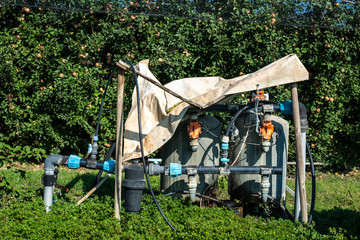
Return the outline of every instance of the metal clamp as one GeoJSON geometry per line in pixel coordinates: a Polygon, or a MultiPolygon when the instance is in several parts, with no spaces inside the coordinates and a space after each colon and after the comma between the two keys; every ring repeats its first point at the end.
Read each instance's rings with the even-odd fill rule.
{"type": "Polygon", "coordinates": [[[262,112],[265,113],[271,113],[275,112],[274,109],[274,108],[273,104],[263,104],[262,107],[262,112]]]}
{"type": "Polygon", "coordinates": [[[186,169],[187,171],[187,175],[197,175],[197,168],[188,168],[186,169]]]}
{"type": "Polygon", "coordinates": [[[230,173],[230,169],[227,165],[226,167],[223,167],[219,168],[219,174],[223,176],[228,176],[230,173]]]}
{"type": "Polygon", "coordinates": [[[272,170],[271,167],[263,166],[261,167],[260,168],[260,174],[263,175],[271,175],[272,174],[272,170]]]}

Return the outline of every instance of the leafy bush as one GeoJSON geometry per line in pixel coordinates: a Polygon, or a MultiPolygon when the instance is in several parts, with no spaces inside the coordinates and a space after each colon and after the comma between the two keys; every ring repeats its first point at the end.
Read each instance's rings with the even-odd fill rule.
{"type": "MultiPolygon", "coordinates": [[[[151,60],[151,69],[163,84],[172,80],[186,77],[220,75],[228,78],[255,71],[290,53],[296,53],[310,73],[310,80],[299,84],[299,96],[308,108],[310,130],[308,140],[311,144],[315,161],[323,162],[329,168],[350,168],[359,164],[360,155],[357,147],[360,141],[360,129],[358,120],[360,87],[359,82],[359,52],[360,38],[358,30],[336,30],[325,28],[297,28],[278,25],[242,24],[224,21],[196,20],[142,16],[105,14],[88,12],[70,12],[12,6],[0,6],[0,54],[2,58],[0,66],[0,110],[2,114],[0,120],[0,164],[15,160],[39,162],[47,155],[54,153],[85,153],[87,144],[93,136],[102,95],[107,78],[117,60],[128,59],[134,63],[147,58],[151,60]]],[[[102,148],[100,155],[104,156],[115,136],[116,100],[116,84],[110,84],[101,125],[100,143],[102,148]]],[[[268,90],[273,101],[281,101],[290,99],[290,91],[285,85],[268,90]]],[[[129,111],[132,86],[128,76],[125,98],[125,110],[129,111]]],[[[274,17],[269,11],[261,17],[270,20],[274,17]]],[[[254,13],[249,2],[241,7],[254,13]]],[[[338,11],[338,7],[333,6],[326,11],[338,11]]],[[[240,99],[249,98],[249,94],[244,94],[240,99]]],[[[296,158],[292,150],[290,158],[296,158]]],[[[279,17],[284,9],[279,8],[279,17]]],[[[214,18],[210,13],[205,18],[214,18]]]]}

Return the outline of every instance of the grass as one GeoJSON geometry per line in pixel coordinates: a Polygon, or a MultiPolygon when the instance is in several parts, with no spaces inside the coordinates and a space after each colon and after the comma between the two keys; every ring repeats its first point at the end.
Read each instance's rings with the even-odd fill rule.
{"type": "MultiPolygon", "coordinates": [[[[178,239],[324,239],[356,239],[360,234],[360,184],[360,176],[359,172],[346,175],[338,174],[322,174],[317,177],[317,184],[316,211],[314,215],[314,223],[309,227],[295,224],[288,220],[270,218],[266,219],[248,216],[244,218],[240,218],[226,208],[216,207],[201,208],[192,204],[186,199],[173,199],[169,197],[165,197],[159,193],[159,178],[153,176],[151,180],[160,204],[168,218],[179,232],[178,234],[171,231],[158,212],[147,188],[143,197],[142,210],[140,214],[127,214],[122,207],[120,224],[113,216],[113,194],[114,178],[107,179],[106,183],[78,208],[74,204],[89,190],[97,172],[89,170],[69,170],[61,167],[57,183],[70,189],[69,193],[57,192],[55,196],[57,200],[49,214],[45,214],[42,199],[42,186],[40,180],[43,172],[40,168],[32,169],[13,168],[0,170],[0,176],[12,185],[10,190],[5,191],[0,188],[2,195],[0,199],[0,239],[7,239],[42,239],[49,238],[72,239],[165,239],[173,238],[178,239]]],[[[220,194],[225,197],[226,181],[222,181],[220,194]]],[[[290,179],[287,184],[293,189],[294,181],[290,179]]],[[[309,180],[307,188],[309,199],[311,185],[309,180]]],[[[287,206],[291,207],[292,200],[290,196],[287,206]]]]}

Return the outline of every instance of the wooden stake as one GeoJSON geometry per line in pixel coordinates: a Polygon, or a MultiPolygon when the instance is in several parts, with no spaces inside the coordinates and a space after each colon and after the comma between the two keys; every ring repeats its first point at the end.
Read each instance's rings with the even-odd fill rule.
{"type": "Polygon", "coordinates": [[[78,206],[83,202],[93,193],[107,180],[110,176],[111,175],[108,175],[106,176],[93,188],[81,199],[78,201],[76,205],[78,206]]]}
{"type": "Polygon", "coordinates": [[[117,122],[116,145],[116,153],[115,176],[115,188],[114,195],[115,204],[114,208],[115,212],[115,217],[120,221],[121,198],[121,193],[122,171],[122,164],[123,132],[123,107],[124,85],[125,79],[124,72],[121,68],[119,71],[118,69],[117,98],[117,122]]]}
{"type": "Polygon", "coordinates": [[[301,136],[300,114],[297,87],[296,83],[292,83],[291,86],[292,101],[293,117],[295,133],[296,154],[297,158],[297,165],[299,184],[300,201],[301,213],[302,222],[307,223],[308,219],[307,210],[305,179],[305,168],[303,158],[301,136]]]}

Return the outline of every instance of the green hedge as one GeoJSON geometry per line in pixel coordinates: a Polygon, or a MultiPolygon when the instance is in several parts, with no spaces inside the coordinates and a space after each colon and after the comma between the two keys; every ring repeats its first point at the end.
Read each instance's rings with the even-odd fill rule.
{"type": "MultiPolygon", "coordinates": [[[[360,142],[359,113],[360,35],[358,30],[336,30],[320,28],[289,27],[278,25],[242,24],[223,21],[195,20],[161,17],[103,14],[97,13],[54,11],[35,8],[23,8],[15,6],[0,6],[0,13],[0,96],[0,165],[15,160],[40,162],[50,153],[85,153],[89,141],[94,132],[102,95],[108,76],[117,60],[127,59],[134,63],[144,59],[151,59],[151,69],[163,84],[173,80],[186,77],[219,75],[228,78],[255,71],[290,53],[296,53],[310,73],[310,80],[299,84],[300,100],[307,105],[309,118],[309,131],[308,140],[311,145],[315,161],[323,162],[329,168],[351,168],[360,164],[358,147],[360,142]]],[[[112,83],[109,89],[101,125],[101,157],[115,138],[116,100],[116,84],[112,83]]],[[[289,100],[291,90],[286,86],[268,89],[273,101],[289,100]]],[[[126,87],[125,110],[129,110],[133,85],[129,75],[126,87]]],[[[238,99],[249,98],[248,93],[238,99]]],[[[290,156],[294,160],[293,149],[290,156]]]]}

